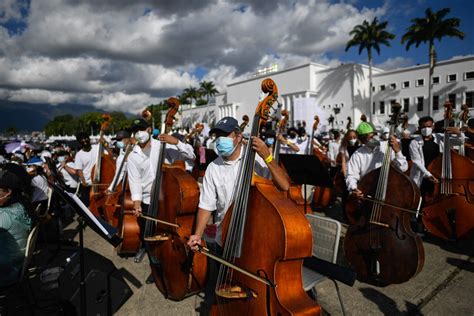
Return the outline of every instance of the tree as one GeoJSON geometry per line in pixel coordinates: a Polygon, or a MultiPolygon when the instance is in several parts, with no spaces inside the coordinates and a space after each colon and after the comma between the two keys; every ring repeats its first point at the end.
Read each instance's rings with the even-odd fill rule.
{"type": "Polygon", "coordinates": [[[69,114],[65,114],[67,115],[62,115],[54,117],[53,119],[46,124],[45,129],[45,133],[47,136],[56,135],[75,135],[78,131],[78,120],[69,114]]]}
{"type": "Polygon", "coordinates": [[[201,95],[206,97],[207,103],[208,105],[210,97],[216,96],[215,95],[219,92],[212,81],[203,81],[201,82],[200,83],[200,89],[199,87],[200,93],[201,95]]]}
{"type": "Polygon", "coordinates": [[[6,133],[11,136],[13,136],[17,134],[18,132],[17,128],[15,126],[11,126],[6,129],[6,133]]]}
{"type": "Polygon", "coordinates": [[[463,39],[465,34],[458,29],[461,19],[455,18],[444,19],[446,15],[450,12],[450,8],[445,8],[433,13],[432,8],[427,8],[425,12],[425,17],[421,18],[415,18],[411,20],[412,24],[407,28],[407,32],[402,37],[401,42],[402,44],[406,42],[406,50],[409,50],[410,46],[414,44],[418,48],[421,43],[428,43],[429,55],[429,67],[428,100],[428,112],[429,116],[432,116],[432,109],[431,105],[432,95],[432,78],[433,72],[436,62],[436,54],[434,42],[436,38],[440,42],[443,37],[456,37],[463,39]]]}
{"type": "Polygon", "coordinates": [[[193,87],[189,87],[189,88],[184,89],[182,95],[184,94],[186,100],[191,99],[191,104],[193,99],[197,101],[200,97],[200,92],[197,88],[193,87]]]}
{"type": "Polygon", "coordinates": [[[380,45],[382,44],[391,47],[389,40],[395,38],[395,35],[385,30],[388,24],[387,21],[379,23],[376,17],[374,18],[371,24],[365,19],[362,24],[356,25],[349,34],[353,37],[347,44],[345,50],[348,51],[353,46],[358,46],[360,55],[365,49],[368,55],[369,73],[369,107],[370,119],[372,122],[372,112],[373,96],[372,89],[373,91],[372,72],[372,50],[375,50],[380,56],[380,45]]]}

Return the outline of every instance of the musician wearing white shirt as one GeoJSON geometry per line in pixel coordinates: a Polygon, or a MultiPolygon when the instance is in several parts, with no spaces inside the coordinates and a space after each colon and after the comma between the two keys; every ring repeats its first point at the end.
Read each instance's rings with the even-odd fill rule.
{"type": "MultiPolygon", "coordinates": [[[[385,152],[380,150],[380,141],[374,138],[375,134],[372,125],[366,122],[362,122],[358,127],[356,131],[359,139],[363,146],[358,149],[351,157],[348,163],[346,182],[347,188],[351,195],[357,199],[361,199],[364,197],[362,191],[359,190],[357,186],[362,177],[374,170],[382,166],[385,152]]],[[[398,140],[393,136],[391,136],[389,142],[392,149],[391,155],[392,165],[400,171],[405,172],[408,168],[408,164],[405,157],[403,156],[398,140]]]]}

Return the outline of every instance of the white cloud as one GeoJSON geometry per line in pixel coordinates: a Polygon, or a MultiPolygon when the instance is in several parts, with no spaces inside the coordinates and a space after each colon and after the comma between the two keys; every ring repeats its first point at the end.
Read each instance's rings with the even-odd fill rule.
{"type": "Polygon", "coordinates": [[[410,58],[400,57],[402,56],[398,56],[393,58],[389,58],[381,64],[377,64],[376,67],[385,70],[392,70],[400,68],[408,67],[414,65],[414,61],[410,58]]]}
{"type": "Polygon", "coordinates": [[[198,85],[199,79],[193,74],[197,66],[210,70],[202,79],[214,81],[221,92],[230,82],[246,78],[257,69],[275,63],[282,69],[313,61],[335,66],[340,64],[340,60],[326,57],[327,53],[343,49],[353,26],[361,21],[386,14],[387,7],[358,9],[350,3],[332,3],[328,0],[310,0],[293,3],[286,1],[263,1],[245,0],[235,1],[215,0],[191,2],[184,0],[157,3],[151,0],[110,0],[96,1],[50,0],[32,1],[26,18],[22,16],[20,9],[13,0],[4,1],[0,7],[13,19],[25,19],[28,27],[23,33],[11,36],[0,26],[0,88],[10,93],[5,97],[15,100],[38,102],[84,102],[108,109],[131,110],[180,92],[186,87],[198,85]]]}

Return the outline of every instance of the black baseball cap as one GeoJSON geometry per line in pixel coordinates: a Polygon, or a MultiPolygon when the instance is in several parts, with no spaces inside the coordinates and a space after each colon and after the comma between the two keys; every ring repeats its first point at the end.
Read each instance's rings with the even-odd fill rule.
{"type": "Polygon", "coordinates": [[[210,131],[209,134],[212,134],[217,132],[220,131],[227,133],[231,133],[233,131],[241,130],[240,129],[238,122],[235,118],[231,117],[225,117],[220,120],[217,123],[210,131]]]}
{"type": "Polygon", "coordinates": [[[150,127],[150,125],[145,119],[141,118],[138,118],[133,120],[131,128],[132,132],[135,132],[140,130],[144,130],[149,127],[150,127]]]}
{"type": "Polygon", "coordinates": [[[113,140],[117,140],[119,141],[125,138],[130,138],[130,133],[126,131],[119,131],[114,138],[111,139],[113,140]]]}

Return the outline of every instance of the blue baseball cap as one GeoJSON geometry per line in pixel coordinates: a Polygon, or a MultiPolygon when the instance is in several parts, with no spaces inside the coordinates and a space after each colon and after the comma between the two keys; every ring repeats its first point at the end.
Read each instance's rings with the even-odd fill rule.
{"type": "Polygon", "coordinates": [[[233,131],[240,130],[240,128],[238,122],[235,118],[231,117],[225,117],[220,120],[217,123],[210,131],[209,134],[212,134],[217,132],[218,131],[222,131],[226,133],[230,133],[233,131]]]}

